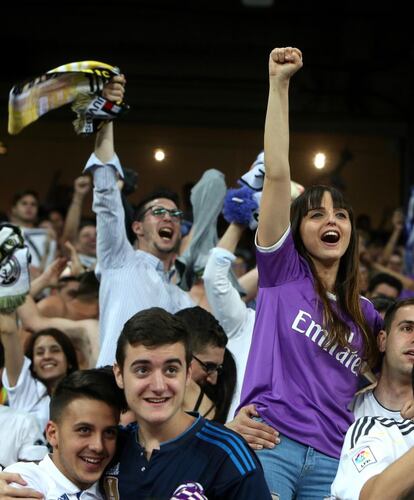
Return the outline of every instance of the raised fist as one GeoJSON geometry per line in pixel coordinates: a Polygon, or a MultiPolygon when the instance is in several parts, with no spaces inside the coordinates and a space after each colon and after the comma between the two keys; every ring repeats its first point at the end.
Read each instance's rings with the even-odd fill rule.
{"type": "Polygon", "coordinates": [[[102,92],[102,96],[106,99],[112,102],[120,103],[124,100],[125,88],[126,80],[124,75],[117,75],[112,78],[104,87],[102,92]]]}
{"type": "Polygon", "coordinates": [[[290,47],[284,48],[276,48],[272,50],[269,59],[269,76],[287,80],[302,67],[303,63],[301,51],[299,49],[290,47]]]}

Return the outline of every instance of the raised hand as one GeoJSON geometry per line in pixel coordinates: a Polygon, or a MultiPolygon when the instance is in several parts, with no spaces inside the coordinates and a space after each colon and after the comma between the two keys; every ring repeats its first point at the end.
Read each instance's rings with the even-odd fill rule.
{"type": "Polygon", "coordinates": [[[110,101],[118,103],[122,102],[124,98],[126,80],[124,75],[119,75],[112,78],[104,87],[102,93],[103,97],[110,101]]]}
{"type": "Polygon", "coordinates": [[[91,187],[91,178],[87,175],[82,175],[78,177],[77,177],[74,182],[74,192],[78,195],[83,197],[84,196],[90,191],[91,187]]]}
{"type": "Polygon", "coordinates": [[[272,50],[269,59],[269,76],[271,79],[288,80],[303,66],[302,54],[299,49],[290,47],[284,48],[276,48],[272,50]]]}

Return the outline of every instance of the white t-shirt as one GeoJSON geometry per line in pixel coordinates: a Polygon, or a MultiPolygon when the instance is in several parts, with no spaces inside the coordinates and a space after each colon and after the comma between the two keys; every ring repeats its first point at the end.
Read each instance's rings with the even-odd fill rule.
{"type": "Polygon", "coordinates": [[[10,387],[6,368],[3,372],[2,381],[3,385],[7,391],[8,395],[9,407],[27,412],[35,416],[38,421],[42,431],[44,430],[49,419],[49,408],[50,398],[47,392],[46,386],[39,380],[34,378],[30,370],[31,362],[26,356],[15,387],[10,387]]]}
{"type": "MultiPolygon", "coordinates": [[[[38,465],[32,462],[20,462],[6,468],[4,472],[11,472],[20,474],[27,483],[27,487],[34,489],[40,492],[44,495],[44,500],[104,500],[104,496],[100,492],[98,488],[98,483],[94,483],[90,488],[82,491],[65,477],[54,464],[48,454],[38,465]]],[[[19,487],[23,487],[13,482],[10,486],[19,487]]]]}
{"type": "Polygon", "coordinates": [[[402,420],[402,418],[399,410],[396,411],[388,409],[380,404],[374,394],[372,389],[357,395],[352,402],[350,406],[350,410],[354,413],[355,419],[356,421],[359,418],[366,416],[376,416],[383,417],[396,420],[402,420]]]}
{"type": "Polygon", "coordinates": [[[35,417],[24,412],[18,411],[0,404],[0,469],[8,466],[20,460],[28,461],[41,460],[48,453],[48,449],[45,445],[45,440],[35,417]]]}
{"type": "Polygon", "coordinates": [[[397,421],[382,417],[364,417],[357,420],[349,429],[346,435],[342,450],[337,474],[331,488],[332,498],[343,500],[358,500],[362,487],[372,477],[379,474],[414,446],[414,422],[410,420],[403,420],[397,421]]]}

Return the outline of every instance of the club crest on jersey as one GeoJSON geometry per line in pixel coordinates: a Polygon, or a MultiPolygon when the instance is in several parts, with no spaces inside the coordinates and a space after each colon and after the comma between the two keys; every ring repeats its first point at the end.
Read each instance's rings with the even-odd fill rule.
{"type": "Polygon", "coordinates": [[[103,481],[104,491],[105,489],[106,498],[109,500],[120,500],[119,488],[118,477],[106,476],[105,476],[103,481]]]}
{"type": "Polygon", "coordinates": [[[11,256],[0,268],[0,286],[11,286],[15,284],[18,280],[20,276],[21,272],[21,267],[18,260],[15,256],[11,256]]]}
{"type": "Polygon", "coordinates": [[[371,447],[366,447],[353,456],[352,460],[354,464],[358,471],[359,472],[360,472],[367,466],[373,463],[376,463],[377,461],[375,457],[370,448],[371,447]]]}

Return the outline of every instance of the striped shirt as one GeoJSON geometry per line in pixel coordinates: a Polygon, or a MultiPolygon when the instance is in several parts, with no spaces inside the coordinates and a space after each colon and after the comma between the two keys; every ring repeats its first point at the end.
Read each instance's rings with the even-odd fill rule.
{"type": "Polygon", "coordinates": [[[395,420],[383,417],[361,417],[348,429],[342,451],[337,474],[331,489],[332,498],[344,500],[357,500],[364,485],[370,478],[381,473],[388,467],[414,446],[414,422],[410,420],[395,420]]]}
{"type": "Polygon", "coordinates": [[[98,262],[96,273],[100,283],[99,299],[100,307],[100,330],[101,346],[97,366],[114,363],[117,340],[125,322],[137,312],[152,307],[160,307],[172,313],[184,308],[195,306],[188,294],[171,282],[173,272],[165,272],[163,264],[156,256],[143,251],[134,249],[128,241],[124,224],[124,211],[119,190],[117,186],[117,172],[123,177],[121,165],[116,154],[105,166],[93,153],[87,163],[84,171],[93,173],[94,182],[93,209],[97,216],[97,254],[98,262]]]}

